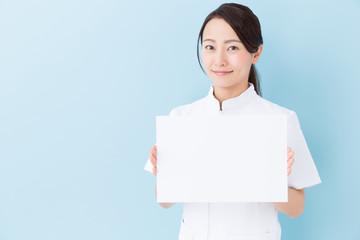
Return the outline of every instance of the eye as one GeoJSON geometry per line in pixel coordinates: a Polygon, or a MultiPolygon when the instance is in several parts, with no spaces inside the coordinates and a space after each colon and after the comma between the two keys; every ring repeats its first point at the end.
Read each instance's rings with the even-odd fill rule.
{"type": "Polygon", "coordinates": [[[205,50],[206,49],[210,50],[214,48],[210,45],[206,45],[208,46],[205,46],[205,50]]]}
{"type": "Polygon", "coordinates": [[[234,46],[229,47],[230,50],[234,50],[238,49],[238,47],[234,46]]]}

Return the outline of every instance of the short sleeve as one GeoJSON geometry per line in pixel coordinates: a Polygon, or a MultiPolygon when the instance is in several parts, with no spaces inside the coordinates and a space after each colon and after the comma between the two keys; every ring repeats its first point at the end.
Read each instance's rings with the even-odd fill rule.
{"type": "MultiPolygon", "coordinates": [[[[153,167],[152,163],[151,162],[150,158],[149,157],[145,165],[144,170],[148,171],[149,173],[153,173],[152,169],[153,167]]],[[[172,109],[169,114],[169,116],[174,116],[175,114],[175,109],[172,109]]],[[[156,143],[155,144],[156,146],[156,143]]]]}
{"type": "Polygon", "coordinates": [[[153,166],[150,160],[150,158],[148,158],[148,159],[144,168],[144,169],[150,173],[154,173],[152,171],[153,166]]]}
{"type": "Polygon", "coordinates": [[[288,145],[295,152],[294,157],[295,160],[293,164],[291,173],[288,177],[288,186],[292,188],[298,189],[307,188],[315,185],[321,183],[321,181],[316,167],[308,147],[300,126],[298,118],[296,113],[292,111],[288,119],[288,135],[287,133],[288,141],[288,145]]]}

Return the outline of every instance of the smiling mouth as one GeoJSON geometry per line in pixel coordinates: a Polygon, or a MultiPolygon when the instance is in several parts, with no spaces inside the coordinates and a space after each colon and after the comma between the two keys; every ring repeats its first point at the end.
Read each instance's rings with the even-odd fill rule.
{"type": "Polygon", "coordinates": [[[228,74],[232,72],[233,71],[213,71],[216,75],[221,76],[227,75],[228,74]]]}

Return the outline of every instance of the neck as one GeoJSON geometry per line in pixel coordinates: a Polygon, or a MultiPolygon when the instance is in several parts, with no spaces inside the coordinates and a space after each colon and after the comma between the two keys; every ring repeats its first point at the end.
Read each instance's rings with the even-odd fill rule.
{"type": "Polygon", "coordinates": [[[235,86],[229,87],[216,87],[214,84],[214,92],[213,94],[215,98],[219,101],[220,106],[220,110],[222,110],[222,105],[223,101],[233,98],[234,98],[240,95],[245,91],[248,89],[248,82],[246,81],[244,81],[235,86]]]}

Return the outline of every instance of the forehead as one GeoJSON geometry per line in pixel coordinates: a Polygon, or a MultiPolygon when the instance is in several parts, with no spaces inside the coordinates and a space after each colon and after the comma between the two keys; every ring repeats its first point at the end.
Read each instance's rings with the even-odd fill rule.
{"type": "Polygon", "coordinates": [[[230,38],[239,40],[239,39],[235,32],[228,23],[224,20],[220,18],[213,18],[213,19],[209,21],[206,25],[204,29],[203,35],[203,39],[208,38],[223,40],[230,39],[230,38]]]}

